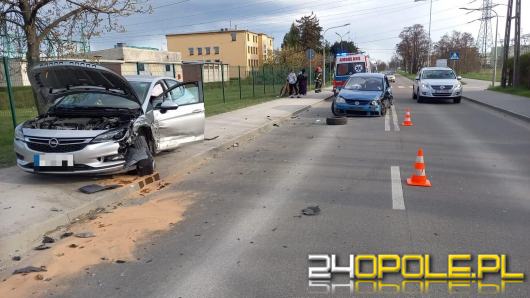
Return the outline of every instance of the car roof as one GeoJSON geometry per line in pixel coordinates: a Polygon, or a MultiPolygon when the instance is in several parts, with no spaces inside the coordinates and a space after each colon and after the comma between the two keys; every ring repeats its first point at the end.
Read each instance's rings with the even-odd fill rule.
{"type": "Polygon", "coordinates": [[[385,76],[385,74],[377,73],[356,73],[350,76],[354,77],[358,76],[367,77],[380,78],[384,78],[385,76]]]}
{"type": "Polygon", "coordinates": [[[451,68],[447,67],[424,67],[420,70],[424,71],[422,70],[452,70],[451,68]]]}
{"type": "Polygon", "coordinates": [[[123,76],[125,77],[127,81],[135,81],[148,82],[152,82],[157,81],[163,79],[169,79],[176,80],[175,78],[160,76],[149,76],[135,75],[131,75],[129,76],[123,76]]]}

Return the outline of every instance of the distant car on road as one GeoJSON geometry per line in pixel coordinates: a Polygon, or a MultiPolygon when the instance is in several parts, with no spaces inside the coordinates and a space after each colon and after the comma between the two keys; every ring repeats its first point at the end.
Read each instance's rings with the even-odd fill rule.
{"type": "Polygon", "coordinates": [[[461,77],[456,75],[452,69],[445,67],[425,67],[418,72],[413,84],[413,99],[417,99],[418,103],[423,102],[426,98],[438,100],[452,99],[454,103],[460,103],[463,90],[461,82],[460,83],[461,77]]]}
{"type": "Polygon", "coordinates": [[[46,102],[52,104],[46,113],[36,118],[24,122],[16,127],[14,145],[18,166],[25,171],[35,173],[62,174],[107,174],[137,170],[140,176],[153,173],[155,165],[153,155],[161,151],[175,148],[183,143],[204,140],[205,112],[200,82],[181,83],[170,77],[124,77],[96,64],[77,61],[53,61],[39,64],[30,71],[30,79],[33,89],[42,96],[46,102]]]}
{"type": "Polygon", "coordinates": [[[350,77],[333,101],[331,107],[333,114],[337,116],[348,115],[383,116],[386,114],[393,100],[392,90],[387,78],[384,74],[376,73],[358,73],[350,76],[350,77]]]}
{"type": "Polygon", "coordinates": [[[392,72],[387,72],[386,75],[389,81],[393,83],[397,82],[396,81],[396,78],[394,73],[392,72]]]}

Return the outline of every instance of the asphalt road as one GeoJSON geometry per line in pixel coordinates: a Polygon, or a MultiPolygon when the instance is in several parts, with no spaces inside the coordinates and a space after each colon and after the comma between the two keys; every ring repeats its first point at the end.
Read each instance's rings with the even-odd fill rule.
{"type": "MultiPolygon", "coordinates": [[[[396,130],[392,115],[385,124],[385,118],[351,118],[346,126],[327,126],[322,124],[330,113],[330,102],[325,102],[253,141],[237,147],[199,169],[163,191],[188,191],[200,194],[186,214],[186,219],[167,233],[155,237],[137,249],[140,260],[135,263],[103,265],[91,269],[93,277],[81,274],[70,281],[70,290],[60,295],[75,297],[289,297],[318,296],[327,291],[325,286],[309,286],[307,255],[311,253],[336,254],[345,259],[348,254],[374,253],[431,253],[436,271],[445,271],[447,253],[503,253],[509,255],[510,271],[530,273],[530,125],[464,100],[461,104],[443,103],[418,104],[412,100],[410,82],[399,76],[394,91],[398,120],[402,121],[405,108],[411,108],[414,126],[396,130]],[[428,188],[406,186],[405,179],[411,175],[418,147],[424,148],[427,174],[434,187],[428,188]],[[300,216],[300,210],[311,205],[320,205],[321,213],[316,216],[300,216]],[[391,167],[400,174],[401,181],[392,188],[391,167]],[[403,191],[402,201],[399,193],[400,183],[403,191]]],[[[477,283],[449,288],[447,283],[434,283],[423,294],[432,297],[446,297],[450,291],[466,296],[477,296],[477,283]]],[[[503,294],[512,297],[530,297],[530,286],[527,281],[522,284],[507,284],[503,294]]],[[[351,295],[349,288],[337,286],[334,294],[341,296],[351,295]]],[[[405,289],[414,295],[421,294],[415,285],[405,289]]],[[[382,285],[382,292],[395,292],[395,287],[382,285]]],[[[334,282],[345,285],[348,278],[337,278],[334,282]]]]}

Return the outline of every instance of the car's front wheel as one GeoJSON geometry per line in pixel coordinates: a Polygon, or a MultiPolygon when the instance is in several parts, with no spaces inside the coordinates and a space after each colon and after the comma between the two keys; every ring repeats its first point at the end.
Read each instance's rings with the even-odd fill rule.
{"type": "Polygon", "coordinates": [[[141,135],[136,138],[136,139],[134,143],[135,148],[139,149],[141,148],[146,151],[147,158],[139,161],[138,162],[136,166],[137,168],[137,173],[139,176],[143,176],[150,175],[154,173],[155,165],[155,161],[152,154],[148,144],[146,140],[145,136],[141,135]]]}
{"type": "Polygon", "coordinates": [[[333,115],[338,116],[342,116],[342,114],[340,114],[340,113],[336,111],[335,106],[335,101],[333,101],[331,106],[331,110],[333,114],[333,115]]]}
{"type": "Polygon", "coordinates": [[[415,99],[417,99],[417,95],[415,91],[414,90],[416,89],[413,88],[412,94],[412,98],[415,99]]]}

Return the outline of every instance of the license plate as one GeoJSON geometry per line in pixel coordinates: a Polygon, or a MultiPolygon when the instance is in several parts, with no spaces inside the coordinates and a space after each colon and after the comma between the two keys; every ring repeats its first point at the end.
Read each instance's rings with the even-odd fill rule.
{"type": "Polygon", "coordinates": [[[69,154],[34,154],[34,168],[43,167],[73,167],[74,165],[73,159],[73,155],[69,154]]]}
{"type": "Polygon", "coordinates": [[[448,94],[452,92],[449,90],[440,90],[434,93],[439,94],[448,94]]]}

